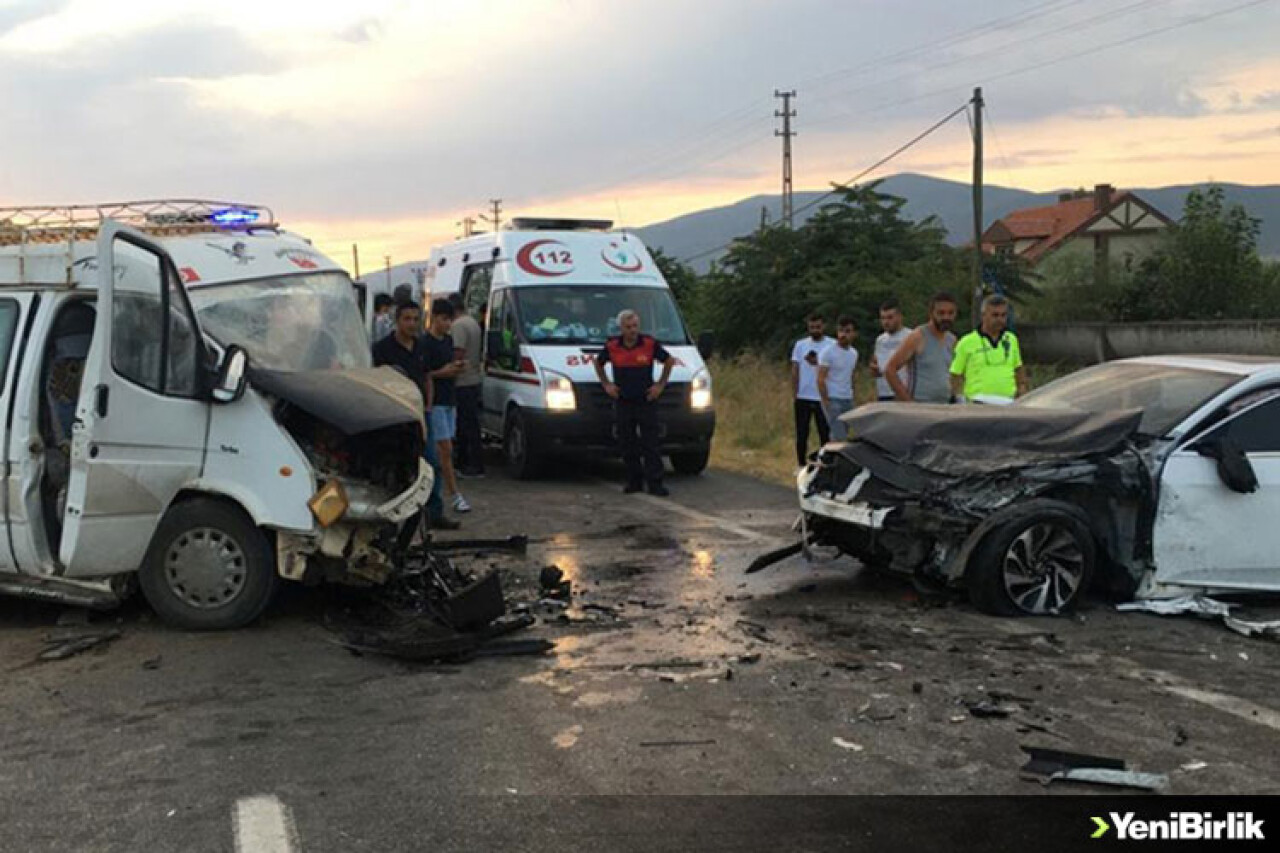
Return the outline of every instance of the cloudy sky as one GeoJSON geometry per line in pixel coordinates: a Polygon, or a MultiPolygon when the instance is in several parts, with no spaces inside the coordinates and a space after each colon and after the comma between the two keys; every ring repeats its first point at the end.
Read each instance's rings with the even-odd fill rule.
{"type": "MultiPolygon", "coordinates": [[[[0,0],[0,204],[85,202],[171,196],[229,198],[268,203],[287,226],[304,232],[344,264],[358,241],[364,266],[415,259],[458,232],[455,222],[501,196],[508,212],[595,216],[637,225],[778,188],[779,161],[773,89],[796,89],[795,185],[805,190],[848,178],[959,105],[981,84],[989,106],[987,181],[1040,190],[1105,182],[1129,187],[1211,180],[1280,184],[1280,0],[866,0],[409,0],[208,2],[201,0],[0,0]]],[[[962,179],[968,175],[969,132],[963,114],[888,167],[962,179]]]]}

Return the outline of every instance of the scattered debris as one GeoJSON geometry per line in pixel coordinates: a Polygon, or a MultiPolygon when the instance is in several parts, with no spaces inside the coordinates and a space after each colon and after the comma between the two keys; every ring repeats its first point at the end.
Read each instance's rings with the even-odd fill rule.
{"type": "Polygon", "coordinates": [[[1195,760],[1181,765],[1180,769],[1185,772],[1194,772],[1209,767],[1206,761],[1195,760]]]}
{"type": "Polygon", "coordinates": [[[734,625],[754,639],[771,644],[776,642],[773,638],[768,635],[767,628],[763,625],[745,620],[737,620],[734,625]]]}
{"type": "Polygon", "coordinates": [[[46,640],[46,648],[38,654],[38,659],[42,661],[52,661],[66,659],[111,642],[119,638],[121,634],[120,630],[109,629],[91,633],[83,633],[46,640]]]}
{"type": "Polygon", "coordinates": [[[736,661],[741,664],[756,664],[761,658],[760,652],[749,652],[737,656],[736,661]]]}
{"type": "Polygon", "coordinates": [[[862,745],[849,741],[837,736],[832,738],[833,743],[837,746],[843,749],[855,752],[861,752],[865,749],[862,745]]]}
{"type": "Polygon", "coordinates": [[[989,700],[965,702],[967,710],[972,717],[983,719],[1002,719],[1010,717],[1020,709],[1016,707],[1000,704],[989,700]]]}
{"type": "Polygon", "coordinates": [[[922,694],[924,690],[924,686],[922,682],[917,681],[912,683],[912,692],[917,695],[922,694]]]}
{"type": "Polygon", "coordinates": [[[545,598],[564,600],[568,599],[572,592],[572,585],[570,581],[564,579],[564,572],[558,566],[552,565],[543,568],[539,575],[539,585],[545,598]]]}
{"type": "Polygon", "coordinates": [[[142,662],[141,667],[146,670],[156,670],[160,668],[162,661],[162,656],[158,655],[157,656],[147,659],[142,662]]]}
{"type": "Polygon", "coordinates": [[[642,747],[663,747],[686,746],[695,746],[714,745],[717,741],[713,739],[705,739],[701,740],[678,740],[656,741],[644,741],[638,744],[642,747]]]}
{"type": "Polygon", "coordinates": [[[333,626],[343,637],[338,643],[354,654],[374,654],[421,662],[459,660],[482,656],[542,654],[555,646],[546,639],[495,643],[495,639],[530,626],[536,621],[529,612],[504,617],[507,607],[498,573],[491,570],[477,576],[460,571],[447,556],[431,546],[407,549],[403,565],[407,566],[385,584],[355,598],[344,597],[345,609],[331,614],[333,626]]]}
{"type": "Polygon", "coordinates": [[[800,553],[804,547],[804,542],[797,542],[760,555],[744,570],[746,574],[756,573],[774,564],[800,553]]]}
{"type": "Polygon", "coordinates": [[[1207,618],[1221,618],[1228,628],[1244,636],[1258,636],[1280,640],[1280,619],[1272,620],[1246,619],[1232,614],[1231,610],[1239,605],[1214,599],[1204,595],[1188,595],[1176,598],[1138,600],[1117,605],[1116,610],[1123,612],[1144,612],[1159,615],[1175,615],[1192,614],[1207,618]]]}
{"type": "Polygon", "coordinates": [[[949,721],[954,724],[963,723],[968,719],[967,715],[963,714],[956,714],[951,716],[949,721]]]}
{"type": "Polygon", "coordinates": [[[1185,728],[1181,725],[1176,725],[1173,743],[1174,746],[1183,746],[1190,738],[1189,734],[1185,728]]]}
{"type": "Polygon", "coordinates": [[[433,541],[431,547],[437,553],[449,553],[470,552],[485,553],[499,551],[521,556],[526,554],[529,541],[527,535],[516,535],[501,539],[461,539],[442,541],[433,541]]]}
{"type": "Polygon", "coordinates": [[[1081,782],[1154,791],[1168,787],[1168,777],[1163,774],[1144,773],[1128,770],[1124,760],[1034,747],[1022,746],[1022,750],[1030,757],[1020,771],[1020,777],[1047,785],[1055,781],[1081,782]]]}

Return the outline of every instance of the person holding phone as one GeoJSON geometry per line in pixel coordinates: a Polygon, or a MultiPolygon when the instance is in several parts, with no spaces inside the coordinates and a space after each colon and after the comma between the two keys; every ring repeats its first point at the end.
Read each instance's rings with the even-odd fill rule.
{"type": "Polygon", "coordinates": [[[469,512],[472,508],[459,491],[453,461],[453,443],[457,429],[456,379],[466,366],[466,360],[459,357],[450,333],[455,312],[452,304],[447,298],[438,298],[432,302],[430,319],[426,334],[422,338],[427,358],[427,367],[434,384],[434,399],[431,411],[432,431],[435,438],[445,487],[452,496],[452,508],[460,513],[469,512]]]}
{"type": "Polygon", "coordinates": [[[829,441],[829,429],[818,386],[819,359],[832,340],[825,336],[825,319],[821,313],[815,311],[807,319],[807,336],[794,343],[791,355],[791,382],[794,401],[795,439],[797,465],[804,466],[807,455],[807,447],[811,421],[816,422],[820,445],[829,441]]]}

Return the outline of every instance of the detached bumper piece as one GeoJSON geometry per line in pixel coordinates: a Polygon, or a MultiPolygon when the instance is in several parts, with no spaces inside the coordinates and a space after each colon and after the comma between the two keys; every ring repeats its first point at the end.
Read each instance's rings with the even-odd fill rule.
{"type": "Polygon", "coordinates": [[[498,642],[501,637],[534,624],[532,616],[508,617],[500,576],[495,570],[473,575],[459,570],[446,555],[427,546],[411,548],[406,552],[400,569],[383,585],[349,599],[329,618],[330,625],[340,636],[339,644],[356,654],[373,654],[420,662],[459,661],[487,655],[540,654],[554,647],[552,642],[541,640],[498,642]]]}

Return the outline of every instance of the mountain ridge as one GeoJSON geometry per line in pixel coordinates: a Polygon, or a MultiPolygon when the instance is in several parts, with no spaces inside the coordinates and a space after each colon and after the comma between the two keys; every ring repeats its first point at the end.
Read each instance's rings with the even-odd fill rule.
{"type": "MultiPolygon", "coordinates": [[[[632,229],[648,245],[681,260],[693,259],[689,265],[703,273],[724,250],[713,251],[758,228],[762,208],[768,209],[770,221],[776,222],[780,215],[780,195],[758,194],[727,205],[689,212],[673,218],[632,229]]],[[[956,245],[971,240],[972,205],[970,184],[913,173],[899,173],[882,179],[880,191],[906,199],[904,215],[916,221],[935,215],[948,233],[948,241],[956,245]]],[[[1262,221],[1258,251],[1266,258],[1280,258],[1280,185],[1251,185],[1211,182],[1145,188],[1116,184],[1117,188],[1132,191],[1175,220],[1180,218],[1185,198],[1189,191],[1214,185],[1223,187],[1227,202],[1243,204],[1251,215],[1262,221]]],[[[1073,191],[1065,188],[1044,193],[987,183],[984,187],[984,226],[1017,209],[1056,203],[1060,193],[1073,191]]],[[[798,211],[824,195],[827,191],[803,191],[794,193],[793,204],[798,211]]],[[[799,216],[797,225],[820,208],[816,205],[799,216]]]]}

